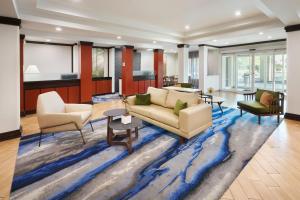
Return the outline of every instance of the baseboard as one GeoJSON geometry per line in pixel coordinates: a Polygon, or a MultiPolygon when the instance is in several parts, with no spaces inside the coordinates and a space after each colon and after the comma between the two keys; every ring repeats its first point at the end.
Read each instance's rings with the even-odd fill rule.
{"type": "Polygon", "coordinates": [[[285,113],[284,118],[293,120],[300,121],[300,115],[295,114],[291,113],[285,113]]]}
{"type": "Polygon", "coordinates": [[[12,131],[1,133],[0,134],[0,141],[10,140],[11,139],[20,138],[21,136],[21,130],[19,129],[17,130],[12,131]]]}

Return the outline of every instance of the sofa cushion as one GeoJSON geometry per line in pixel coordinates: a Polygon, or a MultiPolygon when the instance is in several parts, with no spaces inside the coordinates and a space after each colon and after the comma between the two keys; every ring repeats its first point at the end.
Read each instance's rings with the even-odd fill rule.
{"type": "Polygon", "coordinates": [[[187,102],[188,106],[189,107],[198,104],[199,100],[198,95],[194,93],[181,92],[173,90],[170,90],[167,96],[166,103],[166,107],[170,108],[174,108],[177,100],[181,100],[183,102],[187,102]]]}
{"type": "Polygon", "coordinates": [[[183,109],[187,108],[187,102],[182,102],[182,101],[178,99],[176,102],[176,104],[173,111],[175,115],[179,116],[179,111],[183,109]]]}
{"type": "Polygon", "coordinates": [[[141,115],[145,116],[149,116],[150,118],[150,114],[148,110],[150,106],[136,105],[132,105],[129,107],[129,111],[134,112],[141,115]]]}
{"type": "Polygon", "coordinates": [[[135,105],[149,105],[151,104],[150,97],[151,99],[151,95],[149,94],[137,94],[135,100],[135,105]]]}
{"type": "Polygon", "coordinates": [[[173,113],[173,109],[171,109],[163,107],[157,105],[151,104],[148,109],[149,115],[150,113],[149,117],[154,120],[158,121],[164,124],[171,126],[175,128],[179,128],[179,120],[178,116],[173,113]]]}
{"type": "Polygon", "coordinates": [[[151,87],[148,87],[147,93],[151,95],[151,103],[158,105],[165,106],[166,98],[167,98],[168,90],[151,87]]]}
{"type": "Polygon", "coordinates": [[[270,109],[259,102],[255,101],[239,101],[238,104],[239,107],[243,109],[243,108],[251,112],[259,114],[264,114],[268,113],[269,110],[270,109]]]}

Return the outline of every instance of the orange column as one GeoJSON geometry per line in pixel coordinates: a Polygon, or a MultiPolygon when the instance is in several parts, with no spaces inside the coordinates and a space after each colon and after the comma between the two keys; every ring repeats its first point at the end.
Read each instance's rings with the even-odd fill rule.
{"type": "Polygon", "coordinates": [[[155,49],[154,52],[154,65],[155,81],[155,87],[160,88],[164,87],[163,86],[163,50],[161,49],[155,49]]]}
{"type": "Polygon", "coordinates": [[[133,75],[133,46],[124,46],[122,49],[122,94],[125,96],[127,96],[135,94],[134,88],[133,75]]]}
{"type": "Polygon", "coordinates": [[[21,115],[25,115],[24,102],[24,77],[23,73],[24,73],[23,67],[24,63],[24,45],[25,35],[20,35],[20,109],[21,115]]]}
{"type": "Polygon", "coordinates": [[[80,102],[83,103],[91,103],[92,101],[93,84],[92,79],[92,49],[93,43],[91,42],[85,42],[81,41],[79,47],[79,55],[80,75],[80,102]]]}

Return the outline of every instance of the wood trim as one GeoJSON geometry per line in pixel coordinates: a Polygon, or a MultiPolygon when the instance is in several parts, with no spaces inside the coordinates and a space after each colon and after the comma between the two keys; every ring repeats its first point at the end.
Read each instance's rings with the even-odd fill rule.
{"type": "Polygon", "coordinates": [[[23,40],[25,39],[25,35],[24,34],[20,34],[20,39],[23,40]]]}
{"type": "Polygon", "coordinates": [[[93,42],[84,41],[80,41],[79,44],[82,45],[93,46],[93,42]]]}
{"type": "Polygon", "coordinates": [[[128,45],[124,45],[123,48],[132,49],[134,49],[134,46],[128,45]]]}
{"type": "Polygon", "coordinates": [[[216,48],[220,48],[220,47],[212,45],[206,44],[199,44],[198,47],[203,47],[204,46],[216,48]]]}
{"type": "Polygon", "coordinates": [[[0,142],[3,141],[13,139],[22,137],[21,136],[21,130],[19,129],[17,130],[12,131],[1,133],[0,134],[0,142]]]}
{"type": "Polygon", "coordinates": [[[190,46],[187,44],[178,44],[177,47],[180,48],[184,48],[184,47],[188,48],[190,46]]]}
{"type": "Polygon", "coordinates": [[[112,80],[112,77],[93,77],[92,79],[93,81],[102,80],[112,80]]]}
{"type": "Polygon", "coordinates": [[[279,39],[275,40],[264,41],[249,43],[239,44],[233,45],[223,46],[219,46],[219,48],[223,48],[234,47],[243,46],[254,45],[267,43],[282,42],[287,40],[285,39],[279,39]]]}
{"type": "Polygon", "coordinates": [[[291,113],[285,113],[284,118],[292,120],[300,121],[300,115],[291,113]]]}
{"type": "Polygon", "coordinates": [[[285,28],[285,31],[288,32],[300,31],[300,24],[297,24],[295,25],[286,26],[285,28]]]}
{"type": "Polygon", "coordinates": [[[165,51],[162,49],[155,49],[152,51],[157,52],[163,53],[165,51]]]}
{"type": "Polygon", "coordinates": [[[39,44],[51,45],[64,46],[68,46],[72,47],[76,45],[76,44],[61,43],[47,42],[38,41],[26,40],[26,43],[39,44]]]}
{"type": "Polygon", "coordinates": [[[8,17],[2,16],[0,16],[0,24],[4,24],[8,25],[19,26],[21,25],[21,19],[8,17]]]}
{"type": "Polygon", "coordinates": [[[73,79],[71,80],[54,80],[44,81],[40,81],[24,82],[24,90],[40,89],[47,88],[65,87],[75,86],[79,86],[80,84],[80,79],[73,79]]]}

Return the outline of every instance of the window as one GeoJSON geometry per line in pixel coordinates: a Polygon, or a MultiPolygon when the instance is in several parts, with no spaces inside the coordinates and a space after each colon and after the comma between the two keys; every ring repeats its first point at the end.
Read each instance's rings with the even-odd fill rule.
{"type": "Polygon", "coordinates": [[[192,83],[194,88],[197,88],[199,85],[199,52],[197,51],[192,51],[194,52],[189,52],[189,60],[188,71],[188,75],[189,83],[192,83]]]}
{"type": "Polygon", "coordinates": [[[107,76],[108,68],[108,49],[102,48],[93,48],[92,51],[92,73],[93,77],[103,77],[107,76]]]}

